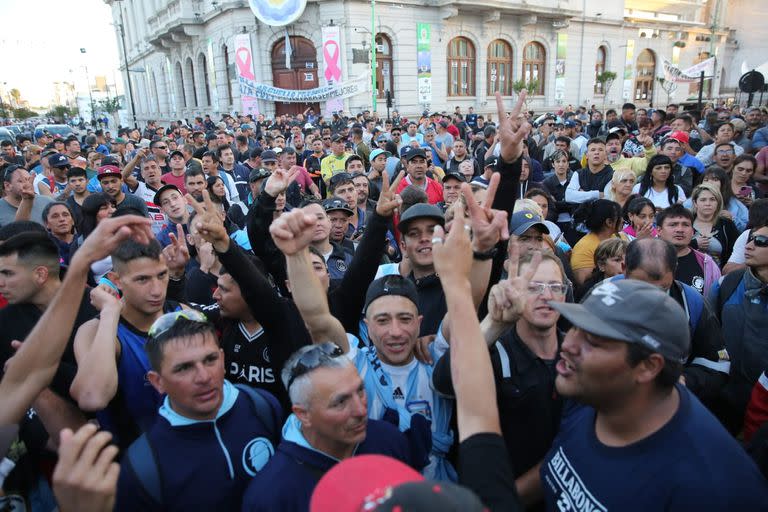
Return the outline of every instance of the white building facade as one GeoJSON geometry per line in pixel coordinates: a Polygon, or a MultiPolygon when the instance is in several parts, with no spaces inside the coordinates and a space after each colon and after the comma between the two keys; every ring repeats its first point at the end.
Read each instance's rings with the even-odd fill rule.
{"type": "MultiPolygon", "coordinates": [[[[495,112],[494,91],[499,90],[512,101],[515,82],[537,80],[528,108],[542,111],[577,105],[618,106],[628,100],[640,106],[685,101],[696,96],[697,86],[682,84],[668,96],[655,77],[663,75],[663,58],[683,69],[715,55],[717,72],[705,89],[705,97],[717,97],[724,75],[730,85],[734,78],[729,59],[739,47],[736,31],[721,24],[735,20],[726,0],[688,0],[684,2],[653,0],[527,0],[477,0],[375,1],[373,20],[370,0],[309,0],[302,16],[288,27],[272,27],[257,21],[245,0],[104,0],[112,9],[121,53],[119,26],[123,26],[127,64],[121,62],[124,83],[128,67],[137,121],[189,119],[209,113],[215,120],[223,113],[243,112],[235,63],[235,38],[242,33],[250,36],[255,82],[290,89],[306,89],[326,85],[323,66],[322,27],[339,26],[341,83],[370,71],[371,44],[376,41],[377,112],[386,113],[385,90],[391,91],[393,107],[408,116],[426,110],[450,110],[472,106],[479,112],[495,112]],[[417,71],[417,23],[430,25],[431,101],[419,100],[417,71]],[[618,75],[606,95],[594,78],[602,71],[613,71],[618,75]],[[286,34],[292,47],[290,69],[285,66],[286,34]]],[[[302,112],[308,105],[258,101],[259,111],[269,117],[282,113],[302,112]]],[[[353,113],[373,107],[371,84],[368,91],[342,100],[345,111],[353,113]]],[[[738,0],[746,10],[750,1],[738,0]]],[[[325,103],[313,104],[323,112],[325,103]]]]}

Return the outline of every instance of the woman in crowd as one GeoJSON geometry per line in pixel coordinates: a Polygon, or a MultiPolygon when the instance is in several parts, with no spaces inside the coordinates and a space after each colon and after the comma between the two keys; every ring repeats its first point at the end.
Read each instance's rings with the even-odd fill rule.
{"type": "Polygon", "coordinates": [[[519,181],[519,193],[518,197],[524,197],[528,190],[536,188],[540,189],[543,188],[543,183],[530,180],[532,166],[530,157],[523,156],[521,159],[522,160],[521,171],[519,181]]]}
{"type": "Polygon", "coordinates": [[[744,149],[733,142],[735,134],[735,129],[733,124],[729,122],[726,122],[719,125],[715,133],[714,143],[703,146],[700,151],[696,154],[696,158],[700,160],[705,166],[711,165],[713,162],[714,152],[718,144],[723,143],[730,143],[734,148],[736,156],[739,156],[744,153],[744,149]]]}
{"type": "Polygon", "coordinates": [[[625,265],[625,254],[628,242],[619,238],[610,238],[601,242],[595,251],[594,258],[594,268],[589,278],[575,292],[575,298],[576,302],[580,302],[582,297],[594,286],[604,280],[624,273],[625,265]]]}
{"type": "MultiPolygon", "coordinates": [[[[718,166],[712,166],[708,167],[703,177],[702,183],[710,183],[719,190],[723,201],[723,208],[722,215],[732,220],[740,232],[747,228],[748,216],[748,208],[733,195],[731,184],[731,179],[724,169],[718,166]]],[[[686,201],[685,206],[692,208],[692,200],[686,201]]]]}
{"type": "Polygon", "coordinates": [[[207,188],[212,200],[219,203],[223,204],[226,214],[228,219],[235,224],[241,229],[245,228],[248,209],[242,202],[238,201],[229,202],[226,197],[226,186],[221,176],[209,176],[207,179],[207,188]]]}
{"type": "Polygon", "coordinates": [[[75,238],[75,223],[72,211],[67,203],[59,201],[55,201],[47,204],[43,210],[42,215],[43,225],[48,231],[58,248],[61,260],[62,266],[68,266],[75,238]]]}
{"type": "Polygon", "coordinates": [[[636,184],[636,174],[630,169],[623,169],[614,172],[611,182],[611,186],[606,197],[607,198],[617,203],[623,208],[626,206],[629,199],[633,194],[633,188],[636,184]]]}
{"type": "MultiPolygon", "coordinates": [[[[112,216],[116,209],[116,204],[114,199],[106,193],[101,192],[94,193],[85,198],[82,205],[82,213],[83,217],[79,230],[80,235],[77,240],[77,246],[81,245],[83,240],[89,236],[100,222],[112,216]]],[[[111,255],[107,257],[92,264],[91,267],[92,279],[89,277],[89,283],[94,286],[97,282],[112,269],[111,255]]]]}
{"type": "Polygon", "coordinates": [[[645,172],[640,183],[635,185],[631,191],[649,199],[658,211],[674,204],[684,202],[686,198],[684,192],[680,186],[674,183],[674,178],[672,174],[672,161],[667,155],[655,155],[649,161],[645,172]]]}
{"type": "Polygon", "coordinates": [[[758,189],[751,184],[752,179],[757,167],[757,159],[751,155],[743,154],[734,160],[733,168],[731,174],[731,191],[734,197],[742,203],[748,208],[751,206],[755,199],[760,197],[758,189]]]}
{"type": "Polygon", "coordinates": [[[723,209],[723,199],[719,189],[713,183],[703,183],[692,190],[692,197],[694,220],[694,241],[697,249],[710,255],[721,268],[728,261],[739,233],[733,221],[726,216],[722,215],[723,209]]]}
{"type": "Polygon", "coordinates": [[[594,260],[594,253],[600,243],[604,240],[618,237],[626,240],[626,235],[618,234],[623,225],[620,205],[614,202],[603,198],[588,203],[584,203],[575,214],[575,222],[584,224],[588,230],[588,234],[581,238],[574,247],[571,256],[571,264],[577,285],[582,285],[591,274],[595,267],[594,260]]]}
{"type": "Polygon", "coordinates": [[[630,200],[626,210],[626,224],[622,232],[626,234],[630,241],[637,238],[658,237],[658,232],[654,225],[655,213],[656,215],[655,205],[646,197],[637,196],[630,200]]]}

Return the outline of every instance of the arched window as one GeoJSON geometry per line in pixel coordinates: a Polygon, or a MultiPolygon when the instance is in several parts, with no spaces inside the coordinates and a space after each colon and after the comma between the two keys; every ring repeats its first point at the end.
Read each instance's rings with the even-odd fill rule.
{"type": "Polygon", "coordinates": [[[175,84],[177,93],[177,97],[181,99],[181,106],[184,108],[188,107],[187,102],[186,91],[184,81],[184,75],[183,75],[181,63],[177,61],[175,68],[175,84]]]}
{"type": "Polygon", "coordinates": [[[378,33],[375,39],[376,43],[376,73],[377,95],[380,98],[385,98],[388,89],[394,98],[393,73],[392,46],[391,41],[387,35],[378,33]]]}
{"type": "Polygon", "coordinates": [[[599,46],[597,50],[596,62],[595,67],[595,72],[594,95],[601,95],[605,94],[602,83],[598,82],[597,77],[605,71],[607,55],[607,51],[605,46],[599,46]]]}
{"type": "Polygon", "coordinates": [[[449,42],[447,63],[448,65],[448,96],[475,96],[475,50],[472,42],[463,37],[456,37],[449,42]]]}
{"type": "Polygon", "coordinates": [[[192,100],[191,107],[196,107],[199,105],[198,101],[194,68],[194,65],[191,58],[188,57],[186,61],[186,71],[188,76],[191,83],[191,88],[189,96],[192,100]]]}
{"type": "Polygon", "coordinates": [[[232,78],[230,72],[230,65],[228,47],[225,45],[223,45],[222,49],[224,61],[225,80],[226,88],[226,94],[227,105],[232,105],[232,78]]]}
{"type": "Polygon", "coordinates": [[[510,44],[502,40],[493,40],[488,48],[487,79],[487,90],[488,95],[493,95],[497,91],[506,96],[511,95],[512,91],[512,49],[510,44]]]}
{"type": "Polygon", "coordinates": [[[523,60],[522,77],[526,84],[536,81],[537,87],[534,91],[535,95],[544,95],[545,77],[546,53],[544,48],[539,42],[530,42],[525,47],[523,53],[523,60]]]}
{"type": "Polygon", "coordinates": [[[650,50],[645,49],[638,55],[636,67],[635,95],[634,100],[639,101],[648,102],[652,101],[656,62],[653,54],[650,50]]]}
{"type": "Polygon", "coordinates": [[[207,64],[207,60],[204,54],[200,53],[198,57],[198,65],[200,69],[201,74],[204,85],[205,96],[204,97],[206,106],[211,106],[211,98],[209,80],[209,76],[207,64]]]}

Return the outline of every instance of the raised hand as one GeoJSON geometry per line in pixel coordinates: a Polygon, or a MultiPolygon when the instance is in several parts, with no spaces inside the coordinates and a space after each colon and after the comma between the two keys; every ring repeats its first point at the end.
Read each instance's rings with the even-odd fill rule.
{"type": "Polygon", "coordinates": [[[169,236],[172,242],[163,249],[162,253],[168,266],[170,275],[175,278],[179,278],[184,275],[186,266],[190,259],[189,251],[186,243],[186,239],[182,223],[177,225],[177,232],[174,236],[173,232],[169,236]]]}
{"type": "Polygon", "coordinates": [[[388,172],[382,172],[382,184],[381,191],[378,202],[376,206],[376,211],[380,216],[387,217],[391,217],[394,213],[402,204],[402,199],[396,191],[401,181],[405,175],[405,171],[400,171],[391,185],[389,183],[388,172]]]}
{"type": "Polygon", "coordinates": [[[91,290],[90,295],[90,300],[95,309],[101,312],[109,308],[113,308],[119,311],[122,309],[122,302],[116,291],[105,284],[100,284],[91,290]]]}
{"type": "Polygon", "coordinates": [[[454,213],[454,217],[449,234],[446,237],[443,229],[440,225],[435,226],[432,241],[432,250],[435,269],[444,287],[451,285],[465,285],[469,287],[469,276],[473,258],[469,233],[469,227],[466,222],[464,208],[462,201],[456,201],[452,206],[454,213]]]}
{"type": "Polygon", "coordinates": [[[71,266],[78,264],[89,266],[94,262],[102,259],[111,254],[121,243],[130,238],[141,244],[149,244],[154,238],[150,228],[151,224],[150,218],[132,215],[103,219],[96,228],[86,239],[73,256],[71,266]]]}
{"type": "Polygon", "coordinates": [[[317,218],[311,215],[306,214],[302,209],[297,209],[288,213],[285,213],[272,222],[270,228],[270,232],[276,246],[287,256],[293,255],[307,248],[311,243],[314,236],[315,227],[317,223],[317,218]]]}
{"type": "Polygon", "coordinates": [[[542,258],[540,251],[536,251],[525,272],[520,275],[519,268],[520,247],[516,241],[510,239],[509,246],[509,257],[506,268],[511,278],[501,281],[491,289],[489,296],[489,314],[494,322],[502,324],[511,324],[517,321],[524,311],[528,298],[528,287],[537,270],[542,258]]]}
{"type": "Polygon", "coordinates": [[[265,186],[265,192],[272,197],[276,197],[281,193],[285,191],[296,178],[300,169],[297,165],[288,170],[280,168],[275,169],[267,179],[265,186]]]}
{"type": "Polygon", "coordinates": [[[493,203],[500,179],[499,173],[494,173],[491,178],[484,203],[485,206],[480,206],[475,199],[469,184],[462,184],[461,191],[467,204],[473,234],[472,249],[478,252],[488,252],[501,240],[509,239],[507,212],[495,210],[490,207],[493,203]]]}
{"type": "Polygon", "coordinates": [[[118,448],[110,444],[111,436],[107,431],[98,432],[95,425],[88,423],[74,433],[69,429],[62,429],[60,437],[59,459],[53,474],[53,487],[61,512],[75,511],[84,512],[110,512],[114,506],[120,466],[114,460],[118,452],[118,448]]]}
{"type": "Polygon", "coordinates": [[[530,124],[525,121],[521,113],[524,102],[526,98],[526,91],[521,91],[517,101],[509,117],[507,117],[502,97],[499,92],[496,93],[497,117],[499,124],[497,131],[500,143],[500,155],[501,159],[507,162],[514,162],[522,155],[523,149],[523,142],[527,136],[531,129],[530,124]]]}
{"type": "Polygon", "coordinates": [[[208,190],[202,190],[203,204],[193,199],[188,193],[186,196],[187,202],[191,205],[197,214],[193,220],[198,233],[201,237],[212,245],[215,250],[221,253],[226,252],[229,247],[230,239],[226,229],[222,218],[210,197],[208,190]]]}

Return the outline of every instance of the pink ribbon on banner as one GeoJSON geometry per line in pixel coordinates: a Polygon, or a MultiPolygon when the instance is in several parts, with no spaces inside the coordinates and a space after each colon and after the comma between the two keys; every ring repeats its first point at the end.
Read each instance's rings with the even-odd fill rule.
{"type": "Polygon", "coordinates": [[[251,62],[252,58],[251,53],[248,49],[244,47],[239,47],[235,53],[237,66],[241,76],[248,79],[255,80],[255,77],[252,70],[251,62]]]}
{"type": "Polygon", "coordinates": [[[330,40],[325,42],[323,48],[325,64],[326,64],[325,75],[326,80],[339,80],[341,77],[341,70],[338,65],[340,54],[339,47],[336,41],[330,40]],[[331,53],[329,47],[333,46],[334,53],[331,53]]]}

